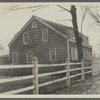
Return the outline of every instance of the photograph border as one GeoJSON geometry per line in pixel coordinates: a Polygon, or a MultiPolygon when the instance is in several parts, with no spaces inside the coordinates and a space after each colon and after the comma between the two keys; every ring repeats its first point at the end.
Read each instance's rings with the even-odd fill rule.
{"type": "MultiPolygon", "coordinates": [[[[29,96],[25,97],[23,96],[22,95],[20,99],[20,95],[11,96],[7,95],[5,96],[4,94],[4,97],[0,97],[0,100],[99,100],[100,96],[99,95],[96,97],[95,98],[90,96],[91,95],[86,95],[86,98],[85,96],[77,97],[78,93],[76,96],[75,94],[73,98],[73,95],[68,96],[68,98],[65,97],[67,96],[63,97],[61,96],[61,99],[59,94],[56,95],[59,97],[57,97],[52,98],[54,97],[50,95],[49,94],[47,98],[47,95],[40,95],[40,97],[35,97],[39,95],[35,95],[34,98],[29,96]]],[[[69,2],[74,3],[75,2],[76,3],[80,3],[85,2],[83,3],[88,2],[96,2],[94,3],[100,2],[100,0],[0,0],[0,3],[4,3],[2,2],[7,3],[14,2],[12,3],[19,2],[24,2],[22,3],[27,2],[33,2],[31,3],[36,2],[34,3],[39,2],[67,2],[71,3],[69,2]]]]}

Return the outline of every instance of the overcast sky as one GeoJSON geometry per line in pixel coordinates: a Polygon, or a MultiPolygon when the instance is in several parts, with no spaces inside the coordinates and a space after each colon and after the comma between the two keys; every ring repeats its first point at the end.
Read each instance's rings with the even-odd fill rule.
{"type": "MultiPolygon", "coordinates": [[[[61,11],[62,9],[56,6],[58,4],[62,6],[68,8],[66,9],[70,9],[70,4],[68,3],[0,3],[0,41],[6,46],[6,50],[8,51],[8,47],[7,46],[9,42],[17,32],[21,30],[21,29],[25,24],[32,16],[33,15],[35,15],[42,18],[57,22],[68,26],[72,26],[72,25],[71,21],[59,21],[62,20],[71,19],[71,15],[66,11],[61,11]],[[23,9],[12,11],[9,12],[9,7],[14,6],[26,7],[31,6],[36,6],[39,5],[50,5],[48,6],[43,8],[34,12],[33,12],[29,9],[23,9]]],[[[100,43],[100,27],[93,26],[92,28],[89,28],[89,24],[90,25],[94,22],[92,18],[91,17],[87,15],[87,16],[84,22],[83,27],[83,34],[87,35],[89,37],[89,41],[95,51],[98,52],[98,46],[100,43]]],[[[83,4],[83,3],[81,4],[76,4],[77,10],[77,16],[79,28],[80,31],[80,26],[82,15],[81,8],[80,10],[80,5],[84,5],[83,4]]],[[[93,4],[91,5],[99,5],[97,4],[91,3],[93,4]]],[[[85,5],[87,5],[87,3],[84,4],[85,5]]]]}

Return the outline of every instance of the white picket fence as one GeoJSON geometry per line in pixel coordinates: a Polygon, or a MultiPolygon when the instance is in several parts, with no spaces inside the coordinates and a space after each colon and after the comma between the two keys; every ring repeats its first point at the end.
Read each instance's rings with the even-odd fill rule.
{"type": "MultiPolygon", "coordinates": [[[[15,69],[28,68],[32,68],[33,73],[32,74],[32,75],[17,77],[8,78],[4,79],[0,79],[0,83],[4,83],[18,81],[20,80],[33,79],[33,85],[31,86],[29,86],[25,88],[23,88],[16,90],[8,91],[0,94],[14,94],[19,93],[30,90],[33,90],[33,94],[39,94],[39,88],[44,86],[49,85],[53,83],[59,82],[65,80],[66,80],[66,85],[69,86],[70,86],[70,79],[74,77],[81,76],[82,76],[82,80],[85,80],[85,76],[87,73],[91,73],[92,71],[92,67],[93,66],[90,66],[84,67],[84,63],[85,65],[84,61],[75,63],[70,63],[68,58],[66,62],[67,63],[55,64],[38,64],[38,62],[36,58],[35,57],[33,64],[31,65],[8,65],[4,66],[0,65],[0,69],[15,69]],[[66,76],[62,77],[62,78],[60,77],[57,79],[42,83],[38,83],[38,78],[41,77],[52,75],[58,74],[62,74],[60,73],[66,73],[66,76]],[[56,65],[59,69],[60,66],[65,66],[66,68],[66,69],[58,71],[50,72],[46,73],[38,74],[38,68],[56,67],[56,65]],[[71,64],[72,65],[79,65],[82,67],[78,68],[70,69],[71,64]],[[70,72],[76,71],[80,70],[81,72],[82,73],[78,73],[74,75],[70,75],[70,72]],[[84,71],[87,69],[91,69],[91,70],[87,71],[84,71]]],[[[92,62],[88,62],[86,63],[90,63],[92,62]]]]}

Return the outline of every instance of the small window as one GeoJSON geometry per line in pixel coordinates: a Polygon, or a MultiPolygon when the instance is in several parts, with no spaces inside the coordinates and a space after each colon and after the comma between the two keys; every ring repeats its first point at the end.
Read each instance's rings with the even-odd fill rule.
{"type": "Polygon", "coordinates": [[[48,40],[48,29],[43,29],[42,32],[42,40],[43,42],[47,42],[48,40]]]}
{"type": "Polygon", "coordinates": [[[33,52],[31,51],[27,51],[27,63],[32,63],[33,57],[33,52]]]}
{"type": "Polygon", "coordinates": [[[49,57],[50,61],[56,61],[56,49],[49,49],[49,57]]]}
{"type": "Polygon", "coordinates": [[[18,62],[18,52],[13,52],[12,56],[13,62],[13,64],[17,64],[18,62]]]}
{"type": "Polygon", "coordinates": [[[37,27],[37,23],[35,22],[32,23],[32,28],[36,28],[37,27]]]}
{"type": "Polygon", "coordinates": [[[75,47],[75,60],[78,60],[78,54],[77,47],[75,47]]]}
{"type": "Polygon", "coordinates": [[[23,44],[28,44],[28,33],[26,31],[23,35],[23,44]]]}
{"type": "Polygon", "coordinates": [[[71,47],[71,60],[74,61],[75,59],[75,51],[74,47],[71,47]]]}

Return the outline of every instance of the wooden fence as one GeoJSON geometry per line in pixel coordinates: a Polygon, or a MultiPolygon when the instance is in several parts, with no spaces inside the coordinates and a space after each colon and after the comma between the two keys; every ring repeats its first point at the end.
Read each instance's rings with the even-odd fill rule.
{"type": "Polygon", "coordinates": [[[85,75],[92,72],[92,66],[91,62],[84,63],[84,61],[75,63],[70,63],[68,58],[66,62],[67,63],[55,64],[38,64],[38,62],[36,58],[35,57],[33,64],[34,65],[12,65],[0,66],[0,69],[15,69],[28,68],[32,68],[32,73],[33,71],[32,75],[23,76],[17,77],[8,78],[4,79],[0,79],[0,83],[12,82],[16,81],[29,79],[33,79],[33,85],[31,86],[25,87],[27,88],[22,88],[17,90],[9,91],[2,93],[0,94],[14,94],[19,93],[30,90],[33,90],[33,94],[39,94],[38,91],[39,93],[39,88],[44,86],[49,85],[53,83],[59,82],[64,80],[66,81],[66,85],[69,86],[70,86],[70,82],[71,78],[78,77],[76,76],[81,76],[82,80],[85,80],[85,75]],[[60,73],[65,73],[65,76],[64,77],[60,77],[57,79],[52,80],[47,82],[41,83],[38,82],[38,79],[41,77],[50,76],[58,74],[62,74],[60,73]],[[59,70],[59,66],[60,67],[63,66],[65,67],[65,69],[57,71],[50,72],[38,74],[38,69],[41,68],[50,68],[50,67],[52,68],[57,67],[59,70]],[[75,71],[80,71],[80,73],[72,74],[70,73],[75,71]],[[77,66],[75,65],[79,66],[76,68],[71,66],[77,66]]]}

